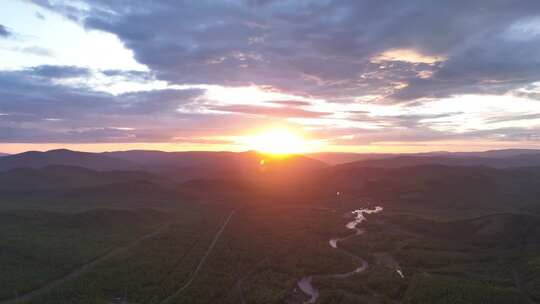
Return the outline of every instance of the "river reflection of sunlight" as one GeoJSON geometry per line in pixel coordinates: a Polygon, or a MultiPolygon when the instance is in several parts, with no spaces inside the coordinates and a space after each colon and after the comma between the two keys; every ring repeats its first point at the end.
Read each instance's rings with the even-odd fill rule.
{"type": "Polygon", "coordinates": [[[360,209],[352,211],[352,213],[356,215],[356,217],[354,221],[350,222],[346,225],[348,229],[352,229],[356,228],[356,226],[366,220],[364,214],[372,214],[377,213],[383,211],[383,207],[377,206],[373,209],[369,209],[365,208],[366,209],[360,209]]]}
{"type": "MultiPolygon", "coordinates": [[[[355,234],[350,235],[342,238],[334,238],[328,241],[331,247],[337,249],[338,247],[338,242],[343,241],[349,238],[365,233],[364,229],[356,228],[359,224],[366,220],[364,214],[371,214],[383,211],[383,207],[377,206],[372,209],[367,208],[355,210],[351,213],[356,215],[354,220],[346,224],[347,229],[355,230],[355,234]]],[[[302,292],[310,297],[305,303],[316,303],[319,296],[319,291],[312,283],[313,276],[302,277],[302,279],[296,283],[302,292]]],[[[365,271],[369,266],[368,262],[362,258],[351,253],[349,254],[359,263],[358,267],[351,271],[346,273],[327,275],[317,275],[317,277],[323,277],[341,279],[347,278],[351,276],[365,271]]],[[[397,273],[403,278],[403,273],[397,268],[397,273]]]]}

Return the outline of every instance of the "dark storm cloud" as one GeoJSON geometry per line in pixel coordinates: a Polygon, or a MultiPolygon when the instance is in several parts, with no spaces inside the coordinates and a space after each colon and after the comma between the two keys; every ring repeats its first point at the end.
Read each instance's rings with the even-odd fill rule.
{"type": "Polygon", "coordinates": [[[178,83],[203,83],[237,85],[256,84],[273,86],[290,92],[336,99],[368,94],[381,94],[386,101],[404,101],[428,97],[444,97],[455,94],[468,93],[504,92],[540,79],[539,29],[540,1],[532,0],[505,1],[501,0],[467,1],[463,0],[441,1],[416,0],[370,1],[366,0],[324,1],[111,1],[100,0],[87,1],[88,9],[82,10],[61,1],[52,3],[45,0],[35,0],[38,4],[80,21],[87,27],[114,33],[133,51],[137,60],[154,70],[159,78],[178,83]],[[406,49],[442,59],[436,64],[398,60],[374,63],[372,59],[383,52],[393,49],[406,49]],[[432,77],[420,76],[422,71],[432,72],[432,77]],[[396,86],[396,81],[406,85],[396,86]]]}

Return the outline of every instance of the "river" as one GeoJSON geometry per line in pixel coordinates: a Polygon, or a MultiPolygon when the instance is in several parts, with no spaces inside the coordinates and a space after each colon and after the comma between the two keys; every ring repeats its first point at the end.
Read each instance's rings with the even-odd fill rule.
{"type": "MultiPolygon", "coordinates": [[[[314,277],[319,277],[343,279],[355,274],[365,271],[369,266],[368,262],[362,258],[344,250],[342,250],[358,262],[358,266],[350,272],[338,274],[308,276],[300,279],[297,284],[301,291],[310,297],[310,299],[304,303],[311,304],[316,303],[319,296],[319,291],[312,283],[314,277]]],[[[354,220],[347,223],[345,227],[355,232],[348,236],[341,238],[333,238],[329,240],[329,245],[333,248],[338,249],[338,243],[347,239],[353,237],[363,234],[366,230],[356,227],[367,219],[363,214],[372,214],[384,211],[382,207],[378,206],[372,209],[367,208],[354,210],[351,214],[355,215],[354,220]]],[[[402,275],[401,271],[397,270],[400,275],[402,275]]]]}

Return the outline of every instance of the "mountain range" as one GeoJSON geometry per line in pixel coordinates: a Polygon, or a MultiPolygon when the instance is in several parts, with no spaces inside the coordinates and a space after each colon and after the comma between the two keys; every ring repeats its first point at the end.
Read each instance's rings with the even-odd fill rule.
{"type": "Polygon", "coordinates": [[[39,196],[45,191],[56,198],[71,196],[93,197],[97,195],[163,198],[174,199],[187,195],[201,197],[234,198],[229,201],[246,201],[273,197],[298,202],[309,202],[318,199],[335,200],[335,193],[339,192],[349,198],[368,196],[381,201],[391,201],[400,208],[412,204],[426,208],[434,206],[451,208],[495,207],[504,210],[505,206],[512,206],[522,210],[540,210],[536,201],[540,194],[537,185],[540,181],[540,153],[536,150],[509,150],[465,153],[453,153],[439,152],[424,154],[404,155],[372,154],[359,156],[362,160],[334,165],[329,165],[313,155],[292,155],[288,157],[273,157],[255,152],[169,152],[136,150],[119,152],[91,153],[62,150],[54,150],[45,152],[30,152],[0,157],[0,192],[39,196]]]}
{"type": "Polygon", "coordinates": [[[512,158],[516,159],[527,158],[540,158],[540,150],[532,149],[503,149],[501,150],[491,150],[479,152],[456,152],[438,151],[422,153],[406,153],[402,154],[392,153],[352,153],[330,152],[325,152],[308,154],[308,156],[325,162],[332,165],[362,161],[369,161],[385,159],[399,159],[404,160],[422,158],[425,163],[437,163],[467,159],[469,159],[469,163],[474,163],[478,166],[482,161],[489,162],[485,159],[490,159],[494,166],[497,159],[503,159],[512,158]]]}
{"type": "Polygon", "coordinates": [[[136,150],[96,153],[72,151],[65,149],[57,149],[44,152],[32,151],[9,155],[0,153],[0,171],[4,171],[19,168],[41,168],[52,165],[76,166],[99,171],[121,170],[136,171],[148,171],[176,177],[184,180],[211,175],[224,177],[231,176],[237,177],[264,168],[265,171],[301,171],[319,169],[334,165],[341,166],[395,168],[420,165],[481,166],[500,168],[540,166],[540,150],[521,149],[494,150],[482,152],[438,152],[407,154],[367,153],[317,153],[302,155],[292,155],[285,157],[274,157],[253,151],[241,152],[206,152],[202,151],[182,152],[169,152],[146,150],[136,150]]]}

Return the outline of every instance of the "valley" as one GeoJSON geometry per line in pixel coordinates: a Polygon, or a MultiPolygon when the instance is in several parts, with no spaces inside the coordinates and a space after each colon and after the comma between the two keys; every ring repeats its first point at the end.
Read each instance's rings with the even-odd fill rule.
{"type": "Polygon", "coordinates": [[[262,170],[251,155],[245,160],[246,176],[176,179],[174,175],[134,170],[101,170],[49,163],[31,168],[6,170],[0,173],[0,178],[10,181],[0,188],[1,197],[0,258],[3,276],[0,291],[0,303],[343,303],[538,303],[540,280],[540,217],[537,198],[539,170],[535,168],[493,168],[478,166],[417,165],[398,168],[362,167],[357,164],[304,166],[304,158],[272,161],[273,167],[262,170]],[[292,165],[296,175],[281,178],[289,169],[292,165]],[[23,183],[25,175],[32,184],[23,183]]]}

